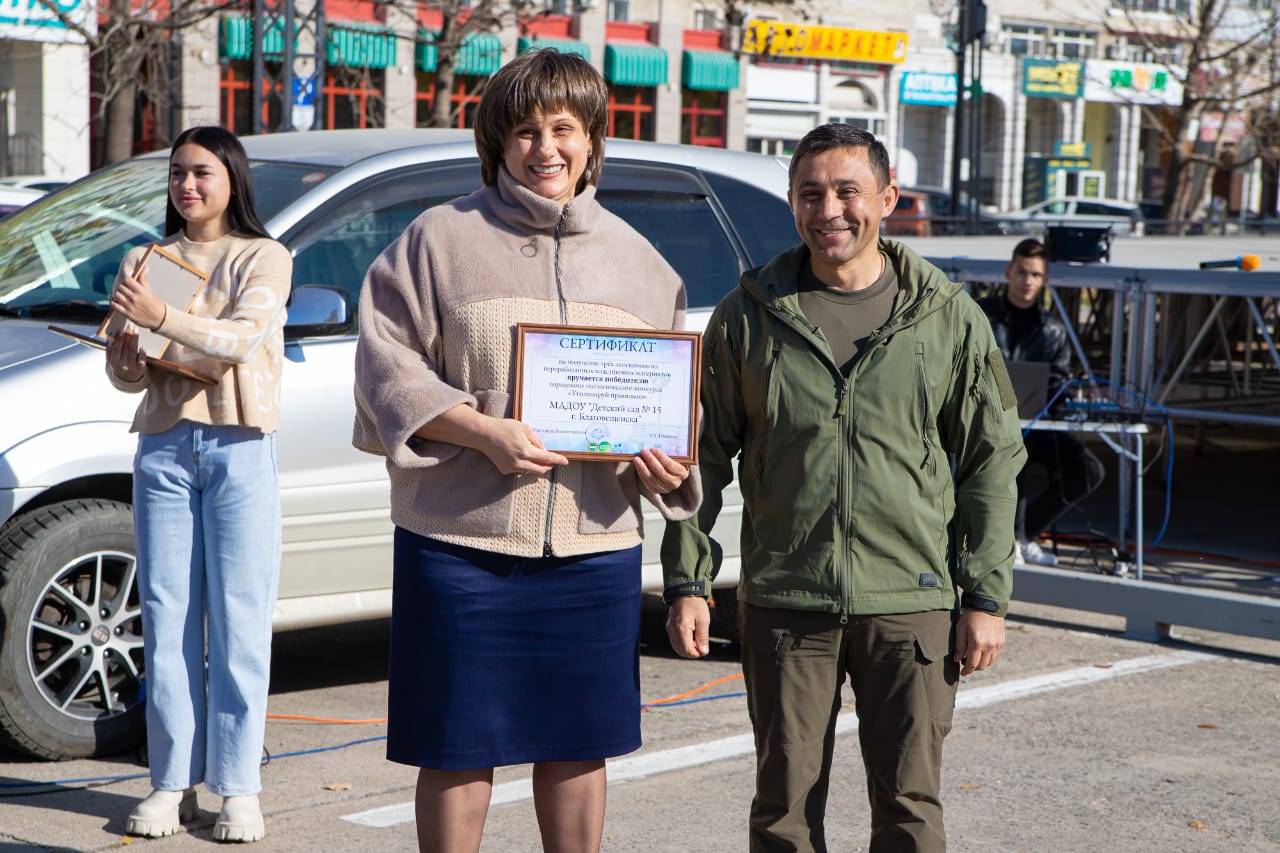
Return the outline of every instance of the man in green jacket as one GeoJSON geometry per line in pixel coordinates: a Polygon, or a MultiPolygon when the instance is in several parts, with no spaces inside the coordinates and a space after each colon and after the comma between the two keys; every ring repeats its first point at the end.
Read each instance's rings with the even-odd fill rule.
{"type": "Polygon", "coordinates": [[[743,668],[757,749],[757,783],[749,821],[752,853],[825,850],[824,819],[840,692],[846,674],[854,691],[871,808],[872,852],[945,850],[940,789],[941,746],[951,722],[959,677],[992,666],[1001,652],[1012,577],[1015,477],[1025,458],[1012,389],[987,319],[961,288],[902,244],[878,239],[880,221],[897,203],[886,150],[870,133],[845,125],[823,125],[804,136],[791,159],[789,199],[803,243],[747,274],[717,308],[705,332],[701,398],[704,422],[698,454],[705,499],[694,519],[668,525],[662,548],[671,642],[679,654],[694,658],[708,652],[709,596],[721,549],[708,537],[737,466],[743,505],[739,588],[743,668]]]}

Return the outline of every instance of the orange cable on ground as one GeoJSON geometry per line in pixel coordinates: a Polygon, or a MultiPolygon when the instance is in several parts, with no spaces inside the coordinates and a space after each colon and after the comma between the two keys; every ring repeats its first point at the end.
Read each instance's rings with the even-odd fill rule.
{"type": "MultiPolygon", "coordinates": [[[[388,718],[353,720],[328,718],[300,715],[266,714],[268,720],[284,720],[346,725],[379,724],[388,722],[388,718]]],[[[690,691],[644,703],[646,705],[656,705],[678,701],[705,691],[713,687],[723,683],[744,678],[742,674],[738,673],[716,679],[690,691]]]]}
{"type": "Polygon", "coordinates": [[[700,693],[722,683],[743,678],[742,673],[723,677],[714,680],[692,690],[669,697],[650,701],[643,704],[648,705],[654,705],[668,703],[680,700],[700,693]]]}
{"type": "Polygon", "coordinates": [[[301,721],[321,723],[349,725],[386,723],[388,718],[356,720],[350,720],[326,718],[298,715],[267,714],[267,719],[301,721]]]}

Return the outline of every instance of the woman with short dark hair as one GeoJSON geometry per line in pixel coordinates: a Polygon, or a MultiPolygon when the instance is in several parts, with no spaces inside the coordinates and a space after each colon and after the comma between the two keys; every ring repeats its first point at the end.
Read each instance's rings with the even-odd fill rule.
{"type": "Polygon", "coordinates": [[[484,91],[475,122],[484,188],[422,214],[370,267],[361,298],[356,370],[356,447],[387,456],[395,537],[388,741],[389,759],[420,767],[415,808],[422,850],[474,851],[479,848],[495,766],[532,763],[534,802],[545,850],[592,851],[600,847],[605,805],[605,760],[640,746],[638,660],[642,495],[671,520],[690,516],[701,498],[697,477],[659,450],[645,449],[629,463],[572,461],[544,447],[535,431],[512,417],[517,322],[668,330],[682,328],[686,298],[680,278],[646,240],[596,201],[607,117],[607,89],[599,73],[580,56],[545,49],[520,56],[498,71],[484,91]]]}

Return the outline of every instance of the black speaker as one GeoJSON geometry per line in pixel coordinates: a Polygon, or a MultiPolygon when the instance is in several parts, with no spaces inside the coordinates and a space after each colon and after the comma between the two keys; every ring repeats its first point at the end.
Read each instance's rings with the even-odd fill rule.
{"type": "Polygon", "coordinates": [[[1094,263],[1109,260],[1112,236],[1110,227],[1076,226],[1058,225],[1046,227],[1045,245],[1049,260],[1076,263],[1094,263]]]}

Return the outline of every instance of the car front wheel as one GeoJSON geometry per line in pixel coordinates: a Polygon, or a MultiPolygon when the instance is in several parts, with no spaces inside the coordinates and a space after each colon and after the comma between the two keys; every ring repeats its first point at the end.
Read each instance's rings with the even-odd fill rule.
{"type": "Polygon", "coordinates": [[[140,743],[144,732],[142,701],[143,641],[131,508],[125,503],[85,498],[42,507],[10,523],[0,536],[0,732],[16,747],[38,757],[54,759],[96,756],[122,752],[140,743]]]}

